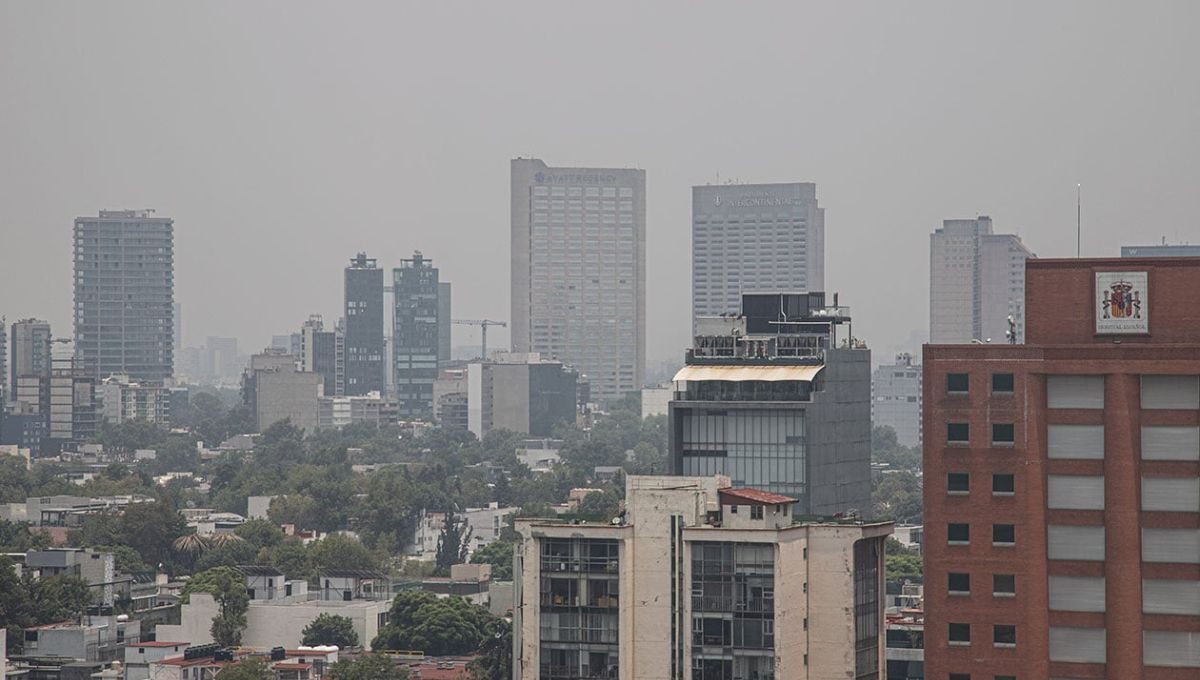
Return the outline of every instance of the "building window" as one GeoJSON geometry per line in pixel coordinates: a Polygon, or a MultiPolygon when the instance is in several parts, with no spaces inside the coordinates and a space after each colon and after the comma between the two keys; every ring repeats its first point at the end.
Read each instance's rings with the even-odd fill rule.
{"type": "Polygon", "coordinates": [[[1015,440],[1014,431],[1014,424],[1010,423],[992,423],[992,444],[996,446],[1012,446],[1015,440]]]}
{"type": "Polygon", "coordinates": [[[998,394],[1013,393],[1014,389],[1014,375],[1010,373],[997,373],[992,375],[992,392],[998,394]]]}
{"type": "Polygon", "coordinates": [[[970,539],[969,523],[950,523],[948,526],[948,542],[951,544],[968,544],[970,539]]]}
{"type": "Polygon", "coordinates": [[[970,674],[966,673],[949,673],[949,680],[971,680],[970,674]]]}
{"type": "Polygon", "coordinates": [[[1015,597],[1015,574],[993,574],[993,595],[997,597],[1015,597]]]}
{"type": "Polygon", "coordinates": [[[993,626],[993,638],[994,646],[999,647],[1016,647],[1016,626],[1009,624],[997,624],[993,626]]]}
{"type": "Polygon", "coordinates": [[[947,392],[951,394],[966,394],[969,390],[969,376],[965,373],[947,373],[947,392]]]}
{"type": "Polygon", "coordinates": [[[1016,675],[997,675],[993,676],[993,680],[1016,680],[1016,675]]]}
{"type": "Polygon", "coordinates": [[[970,645],[970,625],[966,623],[949,623],[949,644],[952,646],[966,646],[970,645]]]}
{"type": "Polygon", "coordinates": [[[1015,492],[1015,478],[1014,474],[998,474],[992,474],[992,491],[993,495],[1013,495],[1015,492]]]}
{"type": "Polygon", "coordinates": [[[966,495],[969,491],[969,473],[963,472],[951,472],[947,474],[947,492],[951,495],[966,495]]]}
{"type": "Polygon", "coordinates": [[[764,510],[763,506],[759,505],[753,505],[750,509],[751,520],[759,520],[763,519],[764,515],[764,510]]]}
{"type": "Polygon", "coordinates": [[[962,573],[950,572],[948,575],[948,590],[950,594],[957,595],[968,595],[970,591],[970,577],[969,573],[962,573]]]}
{"type": "Polygon", "coordinates": [[[992,524],[992,539],[993,545],[1002,545],[1007,546],[1015,544],[1015,527],[1011,524],[992,524]]]}
{"type": "Polygon", "coordinates": [[[969,423],[947,423],[947,440],[950,445],[967,445],[969,442],[969,423]]]}

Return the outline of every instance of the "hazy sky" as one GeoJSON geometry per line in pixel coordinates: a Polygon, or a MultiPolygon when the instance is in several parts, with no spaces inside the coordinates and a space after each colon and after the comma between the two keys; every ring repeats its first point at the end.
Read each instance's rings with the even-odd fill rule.
{"type": "MultiPolygon", "coordinates": [[[[855,3],[296,3],[0,2],[0,316],[48,318],[58,335],[70,335],[72,218],[105,209],[152,207],[176,220],[176,300],[183,304],[184,344],[201,344],[205,335],[235,335],[252,351],[317,312],[332,320],[340,314],[343,264],[360,249],[389,266],[420,248],[455,286],[455,316],[508,319],[509,158],[532,155],[557,165],[639,166],[647,171],[649,364],[680,359],[690,328],[690,186],[716,180],[816,182],[826,214],[827,286],[852,308],[856,330],[883,358],[926,333],[928,300],[928,234],[945,218],[991,215],[998,231],[1018,233],[1040,257],[1075,254],[1075,183],[1083,183],[1084,256],[1115,256],[1121,244],[1200,240],[1195,198],[1200,181],[1200,3],[1033,2],[855,3]]],[[[455,344],[476,342],[478,331],[457,327],[455,344]]]]}

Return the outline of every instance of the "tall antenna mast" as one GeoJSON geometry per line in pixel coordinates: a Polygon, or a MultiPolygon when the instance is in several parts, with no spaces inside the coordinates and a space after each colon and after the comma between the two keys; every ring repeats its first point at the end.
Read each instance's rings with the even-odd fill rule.
{"type": "Polygon", "coordinates": [[[1075,258],[1080,257],[1080,243],[1082,240],[1082,234],[1084,234],[1084,222],[1081,216],[1085,214],[1082,210],[1082,203],[1080,196],[1085,186],[1080,183],[1076,183],[1075,188],[1075,258]]]}

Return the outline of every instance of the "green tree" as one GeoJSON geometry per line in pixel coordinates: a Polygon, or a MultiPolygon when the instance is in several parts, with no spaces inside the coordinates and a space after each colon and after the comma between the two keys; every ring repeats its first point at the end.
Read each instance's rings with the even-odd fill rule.
{"type": "Polygon", "coordinates": [[[309,561],[312,567],[318,571],[338,569],[378,569],[380,565],[377,557],[356,538],[343,534],[332,534],[311,544],[308,549],[309,561]]]}
{"type": "Polygon", "coordinates": [[[246,613],[249,605],[249,596],[243,575],[229,566],[221,566],[197,574],[188,581],[182,593],[186,602],[192,592],[206,592],[212,595],[218,607],[218,613],[212,621],[211,632],[214,642],[224,647],[239,646],[241,638],[241,633],[247,625],[246,613]]]}
{"type": "Polygon", "coordinates": [[[492,580],[497,581],[510,581],[513,577],[513,570],[514,542],[503,540],[496,540],[474,551],[469,559],[472,564],[492,564],[492,580]]]}
{"type": "Polygon", "coordinates": [[[921,479],[911,472],[900,471],[877,475],[873,481],[872,502],[873,500],[872,517],[892,518],[899,522],[909,524],[920,524],[922,520],[922,494],[921,479]]]}
{"type": "Polygon", "coordinates": [[[287,537],[277,545],[269,549],[269,562],[274,568],[283,573],[290,579],[312,579],[314,573],[309,562],[309,555],[307,549],[300,539],[293,537],[287,537]]]}
{"type": "Polygon", "coordinates": [[[244,539],[257,549],[274,547],[284,540],[285,535],[278,525],[266,519],[252,519],[239,526],[235,530],[235,534],[244,539]]]}
{"type": "Polygon", "coordinates": [[[243,539],[225,540],[218,543],[213,543],[210,537],[210,547],[200,554],[195,567],[199,572],[222,566],[234,567],[240,565],[252,564],[256,561],[258,550],[254,545],[243,539]]]}
{"type": "Polygon", "coordinates": [[[584,516],[597,518],[603,521],[607,521],[620,514],[620,500],[612,489],[603,491],[594,491],[585,495],[579,505],[579,514],[584,516]]]}
{"type": "Polygon", "coordinates": [[[277,525],[292,524],[298,529],[310,529],[315,528],[309,524],[317,513],[316,504],[312,498],[301,494],[294,493],[278,496],[271,500],[268,510],[270,521],[277,525]]]}
{"type": "Polygon", "coordinates": [[[883,463],[894,469],[917,472],[921,470],[922,462],[922,453],[920,447],[910,448],[899,444],[896,434],[893,428],[889,426],[873,426],[872,431],[872,461],[876,463],[883,463]]]}
{"type": "Polygon", "coordinates": [[[410,675],[407,669],[395,662],[387,656],[378,654],[364,654],[352,660],[342,659],[332,665],[329,669],[329,677],[333,680],[409,680],[410,675]]]}
{"type": "Polygon", "coordinates": [[[451,566],[466,562],[472,530],[465,522],[460,522],[454,513],[450,511],[445,513],[445,520],[438,538],[437,549],[435,560],[437,567],[436,573],[443,576],[449,575],[451,566]]]}
{"type": "Polygon", "coordinates": [[[472,680],[511,680],[513,643],[512,626],[510,622],[497,618],[488,623],[484,632],[484,638],[478,651],[479,656],[467,666],[472,680]]]}
{"type": "Polygon", "coordinates": [[[41,579],[30,579],[25,585],[30,595],[31,603],[37,613],[35,618],[48,622],[77,618],[92,604],[92,594],[86,581],[76,576],[59,575],[41,579]]]}
{"type": "Polygon", "coordinates": [[[342,649],[359,646],[359,638],[353,627],[352,621],[347,617],[326,613],[322,613],[302,630],[302,644],[307,646],[326,645],[335,645],[342,649]]]}
{"type": "Polygon", "coordinates": [[[382,628],[372,644],[373,649],[395,649],[420,650],[431,656],[466,655],[478,650],[485,636],[488,623],[494,619],[487,610],[458,597],[439,598],[433,594],[422,590],[398,594],[391,609],[389,623],[382,628]]]}
{"type": "Polygon", "coordinates": [[[136,503],[128,505],[120,517],[118,543],[129,546],[139,553],[145,562],[151,565],[162,563],[169,563],[173,554],[172,545],[175,539],[187,532],[186,522],[177,510],[167,503],[157,501],[144,503],[136,503]]]}
{"type": "Polygon", "coordinates": [[[358,505],[358,531],[367,545],[393,554],[399,552],[416,527],[420,507],[413,502],[415,494],[414,486],[405,472],[394,469],[384,469],[370,476],[366,481],[365,493],[358,505]]]}
{"type": "Polygon", "coordinates": [[[223,667],[215,677],[219,680],[270,680],[274,677],[266,662],[260,658],[254,657],[249,657],[223,667]]]}
{"type": "Polygon", "coordinates": [[[885,556],[885,563],[886,581],[890,583],[901,583],[906,580],[920,582],[923,577],[923,567],[921,555],[916,554],[894,554],[885,556]]]}

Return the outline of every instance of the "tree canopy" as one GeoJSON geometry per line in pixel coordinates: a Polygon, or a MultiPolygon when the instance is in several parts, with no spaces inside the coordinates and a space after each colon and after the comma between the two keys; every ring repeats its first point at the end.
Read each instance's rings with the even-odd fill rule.
{"type": "Polygon", "coordinates": [[[359,643],[359,638],[353,627],[353,623],[348,617],[327,613],[321,613],[318,617],[309,623],[302,631],[302,644],[307,646],[328,645],[335,645],[341,648],[357,647],[359,643]]]}
{"type": "Polygon", "coordinates": [[[475,652],[480,646],[487,632],[488,623],[495,618],[485,609],[458,597],[440,598],[426,591],[410,591],[397,595],[391,608],[389,623],[382,628],[372,644],[373,649],[390,649],[419,650],[430,656],[466,655],[475,652]]]}
{"type": "Polygon", "coordinates": [[[212,622],[211,633],[215,642],[225,648],[240,645],[241,634],[247,624],[246,615],[249,603],[249,596],[243,575],[229,566],[221,566],[196,574],[186,584],[183,593],[185,600],[193,592],[206,592],[212,594],[219,610],[212,622]]]}

